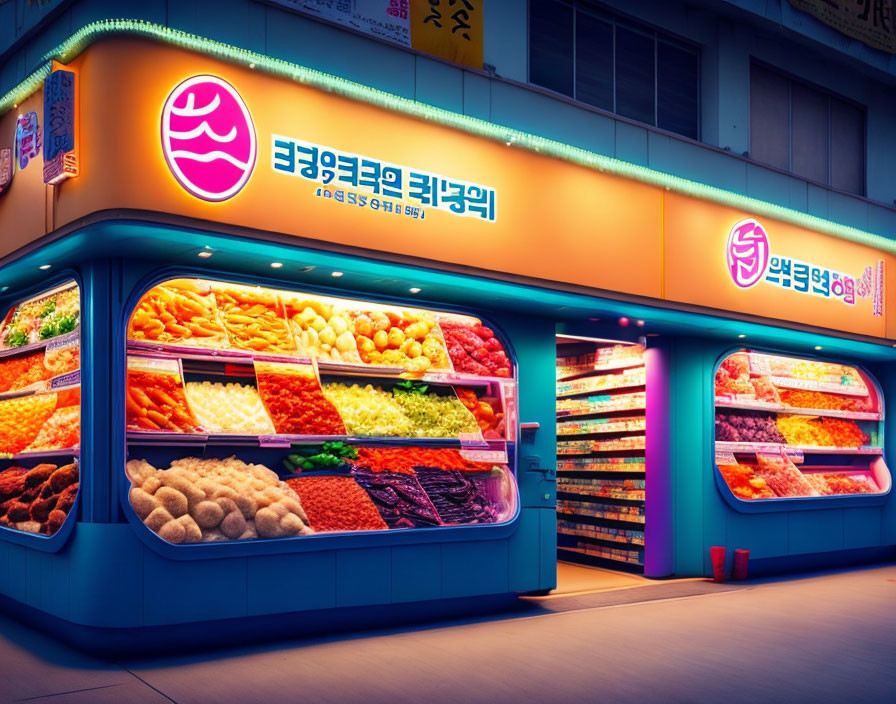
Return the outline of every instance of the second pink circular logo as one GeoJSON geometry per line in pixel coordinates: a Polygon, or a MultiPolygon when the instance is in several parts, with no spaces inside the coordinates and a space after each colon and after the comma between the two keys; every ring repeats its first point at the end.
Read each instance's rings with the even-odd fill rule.
{"type": "Polygon", "coordinates": [[[162,110],[161,138],[164,155],[172,174],[182,187],[196,197],[210,201],[224,201],[234,196],[245,186],[255,166],[257,154],[257,143],[254,125],[247,107],[238,92],[230,84],[218,77],[209,75],[196,75],[182,82],[169,95],[162,110]]]}
{"type": "Polygon", "coordinates": [[[768,236],[760,224],[755,219],[745,219],[735,224],[730,231],[727,241],[726,252],[726,262],[730,276],[736,285],[741,288],[749,288],[760,282],[768,269],[770,257],[770,245],[768,236]]]}

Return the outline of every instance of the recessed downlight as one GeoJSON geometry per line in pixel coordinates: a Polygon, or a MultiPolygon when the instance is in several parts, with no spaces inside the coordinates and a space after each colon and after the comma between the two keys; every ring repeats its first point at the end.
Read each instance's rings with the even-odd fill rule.
{"type": "Polygon", "coordinates": [[[198,253],[198,257],[205,259],[209,258],[213,256],[213,252],[212,252],[208,250],[203,250],[199,252],[198,253]]]}
{"type": "Polygon", "coordinates": [[[817,351],[819,351],[823,349],[823,347],[819,345],[817,345],[813,348],[817,351]]]}
{"type": "Polygon", "coordinates": [[[42,270],[46,270],[50,269],[52,265],[50,264],[46,264],[39,266],[39,269],[42,270]]]}
{"type": "Polygon", "coordinates": [[[343,276],[343,272],[339,271],[333,271],[331,274],[332,277],[338,278],[343,276]]]}
{"type": "Polygon", "coordinates": [[[279,262],[271,262],[270,267],[276,269],[282,268],[283,267],[283,263],[279,262]]]}
{"type": "Polygon", "coordinates": [[[420,293],[422,289],[418,287],[413,287],[409,288],[409,293],[415,294],[420,293]]]}

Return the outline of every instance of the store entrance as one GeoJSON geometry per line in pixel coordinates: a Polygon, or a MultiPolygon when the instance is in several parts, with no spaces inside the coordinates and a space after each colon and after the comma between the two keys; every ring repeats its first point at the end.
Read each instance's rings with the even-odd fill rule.
{"type": "Polygon", "coordinates": [[[557,336],[557,455],[558,591],[567,593],[632,586],[643,582],[645,521],[645,446],[646,379],[643,346],[627,342],[568,336],[557,336]]]}

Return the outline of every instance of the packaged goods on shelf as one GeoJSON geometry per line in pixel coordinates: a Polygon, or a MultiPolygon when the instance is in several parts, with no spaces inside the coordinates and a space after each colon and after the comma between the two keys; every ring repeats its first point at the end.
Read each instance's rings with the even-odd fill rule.
{"type": "Polygon", "coordinates": [[[567,440],[557,441],[557,455],[572,455],[587,454],[591,452],[593,447],[593,442],[590,440],[577,440],[571,441],[567,440]]]}
{"type": "Polygon", "coordinates": [[[572,535],[582,537],[588,537],[599,540],[605,540],[636,545],[644,545],[644,530],[633,530],[600,525],[583,523],[558,518],[558,532],[565,535],[572,535]]]}
{"type": "Polygon", "coordinates": [[[24,389],[32,384],[50,379],[53,375],[52,371],[44,365],[44,350],[13,357],[0,358],[0,393],[24,389]]]}
{"type": "Polygon", "coordinates": [[[645,480],[641,479],[575,478],[564,478],[558,482],[557,490],[566,493],[574,493],[578,492],[592,496],[608,496],[618,498],[626,498],[638,500],[644,500],[645,480]]]}
{"type": "Polygon", "coordinates": [[[284,364],[254,360],[259,394],[277,433],[301,435],[346,435],[345,426],[335,406],[324,395],[312,365],[300,364],[284,364]]]}
{"type": "Polygon", "coordinates": [[[635,504],[609,504],[597,502],[558,499],[557,506],[558,513],[568,515],[585,516],[638,523],[644,523],[644,506],[635,504]]]}
{"type": "Polygon", "coordinates": [[[739,498],[747,500],[772,498],[776,496],[763,477],[758,475],[754,466],[740,464],[732,465],[719,464],[718,467],[731,491],[739,498]]]}
{"type": "Polygon", "coordinates": [[[569,421],[557,422],[557,435],[567,435],[624,432],[626,431],[633,432],[645,429],[645,417],[637,418],[608,418],[591,419],[580,421],[569,421]]]}
{"type": "Polygon", "coordinates": [[[725,412],[717,410],[715,417],[715,436],[717,441],[774,443],[783,444],[787,441],[775,421],[775,416],[760,412],[725,412]]]}
{"type": "Polygon", "coordinates": [[[0,330],[0,349],[10,349],[50,339],[73,332],[80,326],[80,307],[79,288],[75,285],[69,284],[61,288],[23,302],[14,307],[7,315],[0,330]]]}
{"type": "Polygon", "coordinates": [[[570,550],[582,554],[593,557],[608,559],[633,565],[643,565],[643,557],[640,551],[612,548],[578,540],[574,546],[558,545],[558,549],[563,550],[570,550]]]}
{"type": "Polygon", "coordinates": [[[34,442],[41,430],[55,411],[57,403],[57,395],[53,393],[0,400],[0,454],[7,455],[14,455],[21,452],[34,442]]]}
{"type": "Polygon", "coordinates": [[[404,447],[359,447],[357,451],[358,457],[353,463],[361,467],[365,467],[375,472],[383,471],[414,474],[414,467],[421,466],[472,472],[487,472],[493,467],[488,464],[466,460],[457,449],[449,448],[404,447]]]}
{"type": "Polygon", "coordinates": [[[638,436],[624,437],[606,440],[592,441],[592,451],[634,450],[646,448],[646,441],[643,435],[638,436]]]}
{"type": "Polygon", "coordinates": [[[213,283],[212,288],[218,310],[219,318],[226,332],[230,347],[243,350],[272,354],[293,354],[296,350],[296,345],[286,321],[282,304],[276,292],[269,289],[231,284],[213,283]]]}
{"type": "Polygon", "coordinates": [[[643,356],[644,348],[639,345],[619,345],[601,348],[595,351],[580,355],[557,357],[557,378],[600,370],[602,367],[611,368],[618,364],[630,363],[643,363],[643,356]]]}
{"type": "Polygon", "coordinates": [[[136,341],[178,345],[201,348],[220,349],[228,347],[226,333],[219,319],[215,297],[208,283],[190,279],[175,279],[154,287],[142,296],[129,321],[128,338],[136,341]]]}
{"type": "Polygon", "coordinates": [[[189,457],[173,461],[168,469],[158,469],[143,460],[130,460],[125,468],[132,485],[129,495],[130,505],[144,524],[163,539],[173,544],[288,537],[312,533],[298,495],[271,470],[261,465],[245,463],[234,457],[223,459],[202,459],[189,457]]]}
{"type": "Polygon", "coordinates": [[[558,396],[613,389],[640,386],[645,384],[646,379],[644,367],[634,367],[621,372],[597,376],[592,376],[557,383],[557,392],[558,396]]]}
{"type": "Polygon", "coordinates": [[[498,511],[487,496],[468,473],[455,470],[418,466],[415,470],[415,475],[434,506],[442,522],[446,524],[472,524],[495,523],[498,517],[498,511]]]}
{"type": "Polygon", "coordinates": [[[818,496],[818,494],[789,459],[783,456],[773,456],[758,454],[757,460],[756,474],[764,479],[777,496],[786,497],[818,496]]]}
{"type": "Polygon", "coordinates": [[[202,428],[212,433],[254,435],[275,434],[275,428],[264,408],[257,390],[254,386],[235,383],[215,383],[204,381],[202,382],[188,382],[185,386],[186,398],[193,413],[202,428]]]}
{"type": "Polygon", "coordinates": [[[352,471],[352,475],[372,499],[382,517],[391,528],[412,528],[443,525],[435,508],[418,481],[414,473],[401,473],[389,471],[374,471],[366,467],[355,466],[352,471]]]}
{"type": "Polygon", "coordinates": [[[587,458],[557,459],[557,469],[566,471],[597,472],[645,472],[644,457],[620,458],[613,458],[589,457],[587,458]]]}
{"type": "Polygon", "coordinates": [[[54,535],[63,524],[75,503],[79,487],[79,469],[77,463],[67,465],[39,464],[31,468],[12,467],[0,472],[0,526],[27,532],[54,535]]]}
{"type": "Polygon", "coordinates": [[[345,531],[364,531],[385,530],[389,528],[368,495],[351,476],[308,476],[289,479],[285,481],[297,494],[308,517],[310,527],[316,532],[345,531]]]}
{"type": "Polygon", "coordinates": [[[646,406],[646,395],[643,391],[638,393],[618,394],[612,395],[608,394],[583,397],[562,398],[557,400],[557,416],[593,414],[616,411],[637,410],[644,410],[646,406]]]}
{"type": "Polygon", "coordinates": [[[445,340],[433,314],[425,311],[411,310],[398,310],[381,307],[367,307],[359,311],[352,311],[352,322],[361,359],[365,364],[396,366],[415,372],[451,369],[445,340]]]}
{"type": "Polygon", "coordinates": [[[337,306],[334,302],[318,297],[284,294],[283,300],[289,325],[297,343],[298,354],[328,361],[360,364],[362,360],[359,353],[350,312],[337,306]]]}
{"type": "Polygon", "coordinates": [[[439,323],[444,337],[447,350],[455,371],[482,376],[512,377],[511,363],[503,346],[489,327],[482,325],[479,320],[471,318],[440,316],[439,323]]]}
{"type": "Polygon", "coordinates": [[[129,356],[128,360],[126,400],[126,417],[128,429],[159,432],[192,433],[198,432],[198,423],[189,408],[183,386],[182,375],[176,360],[155,360],[129,356]]]}

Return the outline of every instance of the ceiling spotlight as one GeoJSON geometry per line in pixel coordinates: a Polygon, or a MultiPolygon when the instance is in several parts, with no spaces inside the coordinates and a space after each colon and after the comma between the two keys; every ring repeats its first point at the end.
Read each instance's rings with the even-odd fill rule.
{"type": "Polygon", "coordinates": [[[333,271],[331,274],[332,277],[338,278],[343,276],[343,272],[339,271],[333,271]]]}
{"type": "Polygon", "coordinates": [[[645,321],[640,319],[636,321],[636,325],[639,327],[644,327],[645,323],[645,321]]]}
{"type": "Polygon", "coordinates": [[[418,287],[413,287],[409,288],[409,290],[410,293],[415,294],[419,293],[422,289],[418,287]]]}
{"type": "Polygon", "coordinates": [[[277,269],[282,268],[283,264],[280,262],[273,262],[269,265],[273,268],[277,269]]]}
{"type": "Polygon", "coordinates": [[[39,266],[39,269],[42,270],[47,270],[51,268],[51,265],[49,264],[46,264],[39,266]]]}
{"type": "Polygon", "coordinates": [[[818,351],[819,351],[823,349],[822,346],[818,345],[817,345],[813,348],[818,351]]]}
{"type": "Polygon", "coordinates": [[[739,334],[737,337],[740,339],[743,339],[747,336],[744,334],[739,334]]]}
{"type": "Polygon", "coordinates": [[[212,257],[213,253],[212,251],[207,250],[203,250],[199,252],[198,253],[198,257],[206,259],[212,257]]]}
{"type": "Polygon", "coordinates": [[[249,66],[250,69],[255,69],[256,65],[255,63],[250,63],[249,66]]]}
{"type": "Polygon", "coordinates": [[[618,322],[620,326],[624,327],[628,326],[630,321],[628,317],[620,317],[618,322]]]}

